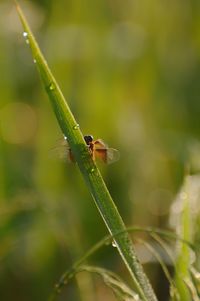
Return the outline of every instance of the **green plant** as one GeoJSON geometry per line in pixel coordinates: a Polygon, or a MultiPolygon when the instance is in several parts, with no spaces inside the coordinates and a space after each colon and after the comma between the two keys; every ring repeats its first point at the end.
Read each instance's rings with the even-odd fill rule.
{"type": "Polygon", "coordinates": [[[92,195],[96,205],[108,229],[114,240],[114,244],[118,250],[131,275],[138,293],[142,300],[146,300],[153,301],[157,300],[150,284],[137,257],[129,235],[125,230],[125,226],[119,213],[111,197],[107,188],[97,167],[91,156],[87,146],[86,145],[78,123],[76,121],[63,95],[44,58],[41,52],[19,5],[16,2],[16,5],[24,30],[23,34],[32,51],[33,59],[38,69],[44,86],[46,90],[61,129],[63,133],[67,138],[73,154],[83,176],[86,184],[92,195]],[[122,233],[116,236],[120,231],[122,233]]]}
{"type": "MultiPolygon", "coordinates": [[[[135,251],[128,233],[131,230],[126,228],[108,191],[100,173],[88,150],[78,124],[74,118],[60,89],[47,64],[42,54],[23,14],[17,3],[18,12],[23,25],[24,30],[23,34],[32,51],[34,62],[38,69],[44,86],[50,99],[53,108],[59,124],[63,133],[67,137],[76,161],[85,180],[85,182],[93,197],[96,205],[111,235],[106,240],[112,241],[114,246],[117,248],[131,275],[137,292],[140,296],[140,300],[156,300],[156,297],[146,276],[136,256],[135,251]]],[[[189,196],[190,188],[187,183],[182,192],[183,209],[176,227],[181,229],[180,234],[182,240],[172,233],[153,229],[146,229],[154,239],[165,251],[169,256],[173,264],[175,275],[174,280],[169,273],[164,261],[158,252],[148,243],[141,241],[145,246],[154,256],[161,266],[170,285],[171,289],[171,300],[182,300],[186,301],[191,300],[199,300],[199,274],[195,267],[191,265],[190,258],[192,253],[191,249],[196,250],[191,241],[192,241],[191,230],[195,228],[194,220],[191,224],[192,214],[189,205],[191,197],[189,196]],[[171,256],[171,251],[165,243],[159,237],[163,235],[168,236],[171,240],[175,238],[179,246],[177,259],[171,256]]],[[[98,243],[95,247],[88,252],[65,273],[58,284],[58,290],[61,287],[78,272],[86,271],[92,273],[96,273],[102,277],[104,281],[114,292],[122,300],[132,300],[137,299],[137,295],[124,284],[119,277],[104,269],[91,266],[82,265],[84,260],[101,245],[105,244],[105,241],[98,243]]]]}
{"type": "MultiPolygon", "coordinates": [[[[171,299],[175,301],[181,300],[186,292],[187,294],[187,300],[190,300],[190,294],[192,294],[192,300],[196,301],[198,292],[199,280],[199,274],[195,267],[192,264],[188,263],[187,268],[187,279],[184,275],[182,271],[181,265],[177,264],[181,259],[175,260],[172,248],[174,248],[174,244],[169,244],[169,242],[175,241],[177,245],[182,245],[189,253],[194,252],[198,257],[199,246],[188,241],[182,238],[177,234],[171,231],[157,229],[155,228],[146,228],[134,226],[135,227],[129,227],[125,230],[130,233],[141,232],[147,233],[154,240],[151,242],[146,242],[139,238],[139,243],[143,244],[146,248],[154,257],[160,265],[169,284],[169,291],[171,299]],[[168,269],[164,254],[168,257],[175,270],[175,277],[172,276],[168,269]],[[162,249],[162,256],[155,246],[155,241],[162,249]]],[[[86,266],[84,263],[101,248],[104,246],[112,243],[113,237],[108,235],[92,247],[63,274],[55,286],[55,288],[49,300],[54,301],[61,292],[64,286],[65,286],[74,278],[77,273],[85,271],[99,274],[103,279],[105,284],[113,290],[115,294],[120,294],[121,300],[134,300],[132,301],[138,300],[136,296],[121,279],[110,271],[97,267],[86,266]]],[[[184,260],[184,256],[178,256],[183,260],[184,260]]],[[[116,234],[120,235],[121,233],[116,234]]]]}

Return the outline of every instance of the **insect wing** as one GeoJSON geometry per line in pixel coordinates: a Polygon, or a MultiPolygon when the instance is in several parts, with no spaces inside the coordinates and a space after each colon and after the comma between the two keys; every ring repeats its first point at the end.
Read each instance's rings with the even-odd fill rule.
{"type": "Polygon", "coordinates": [[[111,164],[119,160],[120,156],[120,152],[117,150],[113,148],[108,148],[107,151],[106,162],[107,164],[111,164]]]}
{"type": "Polygon", "coordinates": [[[99,139],[95,140],[93,144],[94,144],[94,148],[97,149],[107,149],[108,147],[108,146],[102,139],[99,139]]]}
{"type": "Polygon", "coordinates": [[[108,148],[107,144],[105,144],[103,140],[99,139],[94,142],[94,155],[95,159],[98,158],[100,158],[104,163],[109,164],[116,162],[118,160],[119,160],[120,155],[118,150],[112,148],[108,148]]]}
{"type": "Polygon", "coordinates": [[[51,149],[50,152],[51,157],[58,158],[65,161],[70,162],[74,162],[74,160],[71,151],[70,147],[66,139],[61,139],[57,142],[57,146],[51,149]]]}
{"type": "Polygon", "coordinates": [[[93,158],[95,159],[99,158],[101,160],[105,163],[106,163],[107,159],[106,160],[107,154],[107,145],[102,141],[104,140],[99,139],[97,140],[95,140],[93,144],[93,158]]]}

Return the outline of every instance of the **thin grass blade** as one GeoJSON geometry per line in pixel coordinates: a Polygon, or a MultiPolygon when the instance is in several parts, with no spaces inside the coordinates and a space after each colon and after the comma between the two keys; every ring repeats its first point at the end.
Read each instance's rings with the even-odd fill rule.
{"type": "Polygon", "coordinates": [[[45,59],[41,52],[22,11],[16,1],[17,10],[24,30],[24,36],[32,51],[33,58],[41,77],[44,86],[46,90],[61,129],[63,133],[67,138],[71,149],[76,161],[98,209],[110,233],[115,236],[115,233],[122,231],[122,234],[116,237],[115,238],[115,244],[119,252],[131,275],[138,292],[142,300],[149,301],[156,301],[157,299],[155,295],[148,279],[144,273],[142,267],[137,258],[130,238],[127,232],[125,232],[125,226],[119,213],[110,195],[99,171],[95,163],[92,159],[81,132],[79,126],[74,117],[52,73],[49,68],[45,59]]]}

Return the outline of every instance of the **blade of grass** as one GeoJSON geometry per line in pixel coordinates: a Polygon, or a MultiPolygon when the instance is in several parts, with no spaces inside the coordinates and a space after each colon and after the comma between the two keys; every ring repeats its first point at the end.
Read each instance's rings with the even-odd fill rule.
{"type": "MultiPolygon", "coordinates": [[[[189,284],[190,274],[190,269],[191,263],[190,265],[191,252],[190,248],[185,244],[184,244],[179,241],[177,244],[177,254],[178,254],[175,266],[175,275],[174,277],[175,283],[180,295],[180,300],[187,301],[191,299],[190,294],[189,288],[186,284],[186,279],[189,284]]],[[[186,177],[185,182],[181,191],[179,198],[179,202],[182,206],[182,210],[179,217],[177,216],[178,223],[177,224],[176,231],[186,240],[192,241],[191,232],[191,212],[189,196],[190,195],[189,190],[189,177],[186,177]]]]}
{"type": "MultiPolygon", "coordinates": [[[[56,283],[54,292],[53,293],[49,300],[50,301],[54,300],[54,296],[56,296],[61,290],[63,286],[67,283],[69,278],[71,277],[70,275],[74,274],[77,269],[101,248],[106,245],[110,245],[113,240],[113,236],[109,235],[108,235],[98,242],[87,251],[85,252],[83,256],[74,263],[73,266],[63,273],[58,282],[56,283]]],[[[125,228],[127,229],[122,232],[138,232],[138,231],[147,233],[155,239],[155,234],[157,238],[157,241],[161,242],[161,238],[158,238],[158,233],[161,237],[172,240],[177,240],[185,244],[195,252],[197,251],[194,245],[187,241],[183,239],[175,233],[171,231],[166,230],[162,230],[155,228],[149,228],[133,226],[134,227],[125,228]]],[[[198,275],[197,272],[193,269],[193,273],[198,279],[198,275]]],[[[115,234],[115,237],[122,234],[121,233],[121,232],[115,234]]],[[[166,250],[166,247],[164,247],[165,251],[169,254],[170,252],[166,250]]],[[[173,259],[171,258],[172,263],[173,263],[173,259]]]]}
{"type": "MultiPolygon", "coordinates": [[[[98,267],[96,266],[82,265],[71,271],[67,274],[66,273],[65,284],[66,284],[72,279],[76,276],[77,273],[84,272],[96,273],[97,275],[101,276],[104,282],[113,292],[117,298],[118,299],[122,301],[140,301],[138,294],[137,294],[127,286],[124,282],[119,276],[112,272],[103,268],[98,267]]],[[[55,301],[58,296],[59,292],[60,294],[60,290],[58,287],[57,289],[54,293],[49,300],[50,301],[55,301]]]]}
{"type": "Polygon", "coordinates": [[[200,272],[193,266],[191,266],[190,270],[191,276],[193,280],[193,282],[200,297],[200,272]]]}
{"type": "Polygon", "coordinates": [[[145,240],[139,239],[137,240],[146,247],[156,259],[159,263],[170,285],[170,294],[172,294],[175,301],[176,300],[180,300],[179,297],[178,292],[175,285],[174,286],[174,281],[171,276],[167,267],[164,261],[159,253],[154,246],[153,248],[150,243],[143,241],[145,240]]]}
{"type": "MultiPolygon", "coordinates": [[[[70,110],[68,105],[40,50],[38,45],[31,31],[23,13],[16,1],[15,1],[18,13],[25,33],[23,34],[31,48],[33,57],[50,100],[57,119],[62,131],[67,138],[77,163],[87,185],[92,195],[96,205],[110,233],[115,237],[115,233],[125,230],[125,226],[97,167],[95,163],[92,159],[81,132],[79,126],[70,110]]],[[[115,244],[131,275],[138,292],[143,300],[148,301],[153,301],[157,300],[149,281],[143,270],[143,269],[137,257],[130,238],[127,232],[125,232],[115,238],[115,244]]]]}
{"type": "Polygon", "coordinates": [[[92,266],[84,265],[79,267],[79,269],[75,272],[85,272],[94,273],[100,276],[103,280],[105,284],[106,285],[111,289],[118,300],[125,301],[140,301],[139,296],[132,290],[127,286],[119,276],[112,272],[103,268],[92,266]]]}

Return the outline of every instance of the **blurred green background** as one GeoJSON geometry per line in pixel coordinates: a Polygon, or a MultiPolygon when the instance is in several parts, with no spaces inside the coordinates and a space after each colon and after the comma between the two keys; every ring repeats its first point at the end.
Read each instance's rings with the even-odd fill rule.
{"type": "MultiPolygon", "coordinates": [[[[48,62],[83,132],[105,140],[110,146],[120,150],[121,157],[119,161],[109,166],[99,165],[109,189],[124,220],[127,225],[154,226],[167,229],[169,209],[172,202],[183,181],[185,166],[190,165],[191,172],[196,173],[200,168],[200,141],[200,2],[196,0],[151,1],[145,0],[65,0],[55,1],[39,0],[37,1],[19,1],[48,62]]],[[[107,231],[76,166],[63,162],[49,154],[62,136],[46,94],[42,87],[28,47],[22,35],[22,29],[12,1],[0,0],[0,69],[1,73],[0,88],[0,288],[0,299],[7,301],[14,300],[19,301],[46,300],[62,273],[91,246],[105,235],[107,231]]],[[[110,301],[115,299],[110,290],[105,287],[99,278],[92,278],[87,274],[80,274],[76,281],[68,285],[58,300],[99,300],[110,301]]],[[[106,246],[89,261],[115,271],[125,279],[129,279],[124,266],[115,250],[111,246],[106,246]]],[[[139,254],[142,261],[146,262],[145,268],[160,299],[164,301],[163,292],[168,286],[158,265],[156,268],[138,245],[139,254]]]]}

